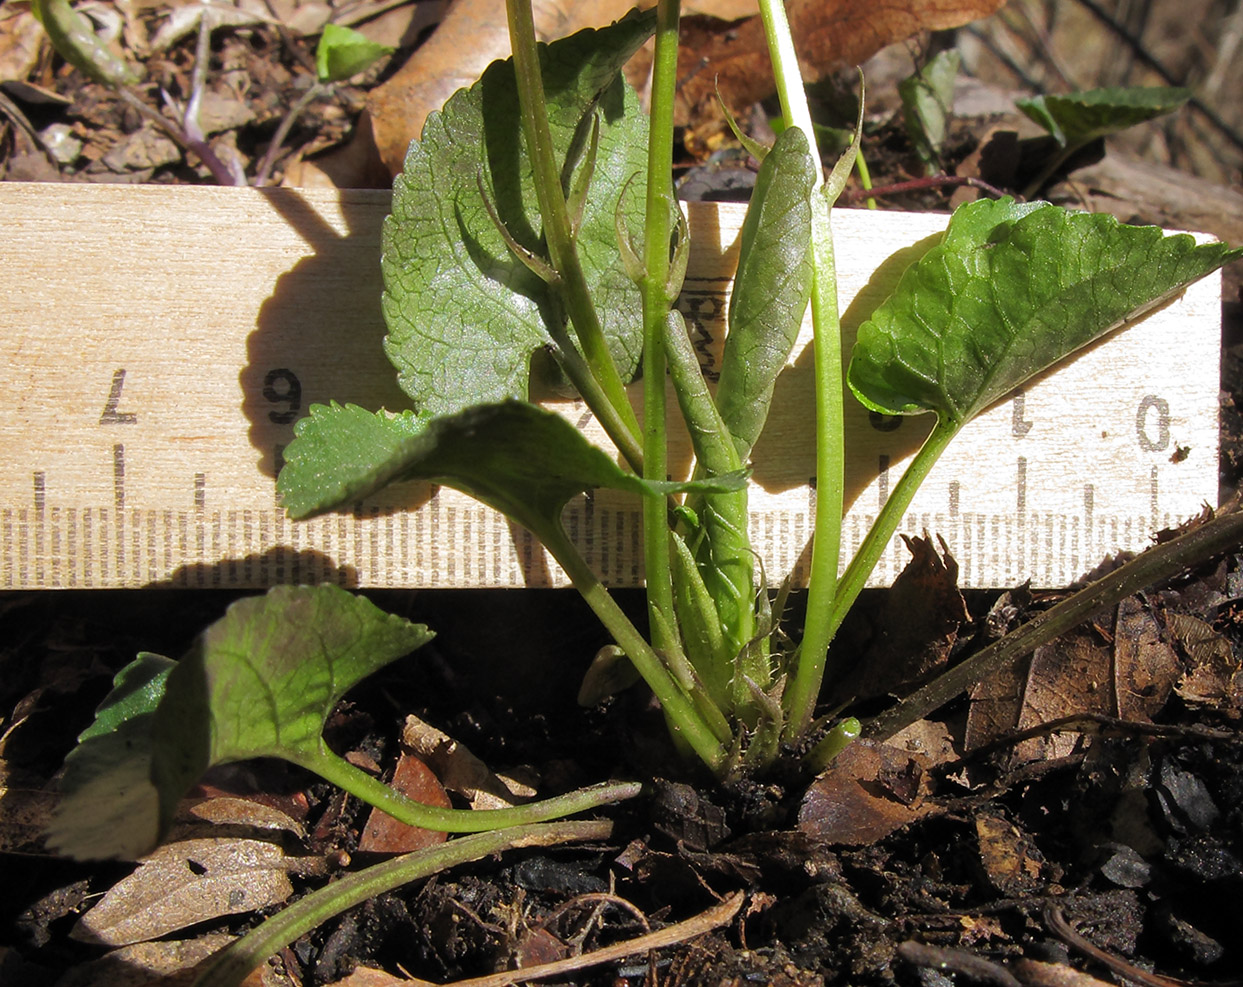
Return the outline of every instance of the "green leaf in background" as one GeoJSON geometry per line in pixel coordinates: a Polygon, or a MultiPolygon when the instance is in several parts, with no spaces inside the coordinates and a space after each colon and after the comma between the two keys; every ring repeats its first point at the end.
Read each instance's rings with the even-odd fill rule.
{"type": "Polygon", "coordinates": [[[114,676],[114,687],[97,710],[94,722],[78,738],[78,744],[68,757],[60,786],[61,799],[48,829],[48,848],[78,859],[134,859],[149,850],[158,841],[159,800],[151,778],[153,717],[175,662],[159,655],[143,653],[114,676]]]}
{"type": "Polygon", "coordinates": [[[1096,138],[1111,134],[1176,110],[1189,100],[1193,94],[1190,89],[1174,87],[1116,87],[1062,95],[1044,95],[1016,101],[1018,108],[1047,131],[1064,147],[1077,148],[1096,138]]]}
{"type": "Polygon", "coordinates": [[[316,62],[317,78],[320,83],[330,83],[344,81],[366,70],[380,59],[392,53],[395,49],[372,41],[360,32],[332,23],[326,23],[316,48],[316,62]]]}
{"type": "Polygon", "coordinates": [[[961,64],[961,56],[957,50],[948,50],[935,55],[919,70],[899,83],[898,89],[903,107],[905,128],[929,174],[939,171],[939,154],[947,133],[953,107],[955,81],[961,64]]]}
{"type": "Polygon", "coordinates": [[[662,495],[682,491],[717,491],[740,488],[746,481],[742,474],[689,483],[658,483],[645,481],[624,469],[561,416],[526,403],[511,400],[472,408],[421,427],[412,414],[392,418],[350,405],[312,406],[310,416],[297,424],[295,440],[285,450],[286,465],[277,484],[286,508],[294,518],[302,518],[374,491],[388,483],[412,479],[432,480],[459,489],[531,528],[537,534],[559,521],[560,512],[570,498],[588,489],[604,487],[644,494],[662,495]]]}
{"type": "MultiPolygon", "coordinates": [[[[385,351],[399,372],[399,382],[420,410],[430,415],[452,414],[474,404],[526,397],[532,353],[550,344],[548,320],[563,318],[547,285],[513,255],[480,197],[480,183],[509,234],[528,251],[544,254],[532,171],[520,133],[518,99],[511,61],[493,63],[470,89],[457,92],[425,125],[421,140],[412,143],[402,175],[395,181],[393,206],[383,234],[384,311],[389,330],[385,351]]],[[[634,375],[640,357],[642,332],[638,289],[626,273],[616,241],[616,208],[623,188],[634,175],[646,173],[647,119],[618,70],[653,31],[651,15],[631,16],[601,31],[585,31],[541,49],[549,119],[557,156],[562,160],[582,132],[583,115],[595,112],[600,120],[598,148],[578,235],[578,252],[614,359],[626,381],[634,375]]],[[[628,196],[621,209],[629,229],[643,228],[643,195],[628,196]]]]}
{"type": "Polygon", "coordinates": [[[967,204],[955,213],[943,240],[903,275],[893,295],[860,327],[848,374],[849,385],[864,405],[885,415],[908,415],[934,410],[943,422],[959,426],[1035,374],[1111,330],[1175,294],[1187,285],[1243,254],[1220,243],[1197,244],[1189,234],[1167,236],[1160,228],[1125,226],[1109,215],[1070,212],[1044,202],[1021,205],[1005,200],[967,204]]]}
{"type": "Polygon", "coordinates": [[[721,417],[735,441],[740,458],[745,461],[766,422],[775,383],[794,346],[808,302],[811,286],[811,190],[816,176],[807,138],[797,127],[782,132],[762,163],[741,233],[739,262],[728,317],[728,328],[716,398],[721,417]]]}
{"type": "Polygon", "coordinates": [[[298,764],[323,756],[322,725],[338,701],[362,679],[423,645],[435,635],[425,627],[382,611],[365,598],[330,585],[311,587],[276,587],[263,596],[241,599],[230,606],[224,617],[206,629],[168,676],[166,691],[155,714],[152,777],[159,792],[161,832],[168,828],[178,801],[210,765],[263,756],[280,757],[298,764]]]}

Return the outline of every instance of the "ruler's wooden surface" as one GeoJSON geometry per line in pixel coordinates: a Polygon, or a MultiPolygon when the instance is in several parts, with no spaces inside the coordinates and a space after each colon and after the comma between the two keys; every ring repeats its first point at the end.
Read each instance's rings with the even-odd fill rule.
{"type": "MultiPolygon", "coordinates": [[[[274,498],[274,465],[308,404],[335,399],[374,408],[406,406],[381,351],[379,235],[388,193],[242,189],[24,185],[0,183],[0,341],[6,413],[0,420],[0,588],[239,586],[322,580],[362,586],[561,586],[561,574],[524,532],[454,491],[407,484],[343,513],[296,524],[285,518],[274,498]]],[[[905,531],[939,533],[957,559],[966,586],[1064,585],[1114,550],[1144,548],[1155,531],[1217,500],[1219,281],[1210,277],[1145,320],[1110,337],[998,405],[968,427],[924,486],[908,515],[905,531]]],[[[752,533],[770,581],[807,569],[813,489],[810,353],[803,340],[779,386],[769,427],[755,450],[752,533]]],[[[838,210],[834,225],[847,334],[892,285],[892,254],[944,228],[945,216],[838,210]]],[[[872,419],[848,397],[849,455],[845,549],[853,550],[930,421],[872,419]]],[[[694,250],[682,301],[709,372],[717,359],[742,207],[691,205],[694,250]]],[[[602,492],[570,505],[567,525],[594,567],[612,586],[641,583],[635,502],[602,492]]],[[[887,584],[904,565],[908,553],[897,539],[872,580],[887,584]]],[[[562,413],[595,432],[584,407],[565,402],[562,413]]],[[[690,460],[684,442],[670,459],[684,469],[690,460]]]]}

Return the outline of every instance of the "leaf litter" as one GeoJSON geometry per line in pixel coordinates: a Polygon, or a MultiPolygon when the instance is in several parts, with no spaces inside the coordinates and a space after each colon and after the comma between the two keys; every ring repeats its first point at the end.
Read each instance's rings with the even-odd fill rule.
{"type": "MultiPolygon", "coordinates": [[[[1228,918],[1207,903],[1238,891],[1240,752],[1234,727],[1240,714],[1239,607],[1235,559],[1131,601],[1043,649],[1011,683],[996,683],[923,733],[909,731],[883,747],[855,777],[864,837],[853,843],[837,828],[825,839],[797,825],[797,789],[744,789],[725,799],[692,791],[632,820],[613,846],[549,854],[539,867],[452,875],[368,905],[317,940],[298,944],[282,962],[298,981],[316,965],[420,962],[426,975],[441,981],[479,972],[516,954],[574,939],[576,949],[637,936],[642,929],[612,913],[570,932],[540,925],[593,880],[655,915],[681,915],[744,886],[751,899],[730,936],[680,951],[672,967],[658,967],[657,982],[715,983],[728,975],[777,983],[914,983],[930,956],[898,945],[901,936],[917,936],[947,969],[998,974],[1006,961],[1021,984],[1044,984],[1033,961],[1016,959],[1024,944],[1066,938],[1044,909],[1051,900],[1121,964],[1134,957],[1173,973],[1219,980],[1240,963],[1228,918]],[[735,950],[739,939],[757,949],[745,955],[735,950]],[[993,966],[971,965],[986,951],[993,966]]],[[[15,791],[46,799],[47,772],[63,751],[39,750],[52,710],[68,702],[81,726],[107,689],[95,651],[98,641],[132,642],[107,659],[109,674],[155,638],[176,639],[207,620],[144,612],[83,615],[80,599],[5,611],[11,633],[0,660],[27,669],[16,679],[5,676],[5,776],[0,831],[26,854],[14,862],[13,906],[29,909],[0,953],[0,972],[22,952],[47,971],[81,964],[90,955],[63,934],[89,904],[81,885],[88,879],[95,895],[125,886],[106,870],[68,878],[45,870],[50,860],[12,809],[15,791]],[[59,882],[65,893],[36,916],[28,889],[59,882]],[[78,679],[39,684],[59,658],[85,669],[78,679]]],[[[516,716],[506,697],[484,695],[424,713],[450,719],[488,763],[538,762],[559,772],[600,754],[615,718],[641,723],[651,712],[624,695],[603,714],[516,716]]],[[[957,597],[948,554],[929,553],[910,579],[947,604],[903,629],[928,649],[912,672],[947,661],[1048,601],[1016,589],[998,601],[957,597]]],[[[248,73],[267,94],[245,97],[252,116],[228,124],[225,137],[239,143],[272,115],[304,70],[296,57],[267,58],[279,46],[271,24],[258,16],[243,31],[221,31],[226,88],[215,94],[223,107],[238,105],[236,82],[248,73]],[[266,56],[250,57],[238,37],[266,56]]],[[[67,172],[81,178],[190,178],[183,161],[121,156],[129,136],[121,107],[97,93],[75,92],[70,119],[85,148],[67,172]]],[[[356,851],[366,824],[357,807],[300,779],[316,859],[356,851]]],[[[357,732],[387,770],[403,762],[387,697],[372,691],[364,697],[373,714],[345,713],[336,728],[357,732]]],[[[207,813],[253,832],[220,841],[238,850],[280,832],[300,844],[298,830],[265,811],[218,805],[207,813]]],[[[293,154],[345,136],[345,114],[362,101],[348,91],[312,119],[293,154]]],[[[527,628],[558,661],[581,657],[563,626],[527,628]]],[[[56,83],[14,31],[13,72],[56,83]]],[[[163,58],[181,93],[189,87],[187,49],[174,42],[163,58]]],[[[455,606],[439,601],[429,622],[440,628],[455,606]]],[[[223,863],[222,888],[236,882],[238,858],[223,863]]],[[[152,34],[125,19],[126,44],[152,34]]],[[[176,942],[191,952],[222,932],[176,942]]],[[[828,825],[802,802],[807,827],[828,825]]],[[[141,894],[127,890],[128,908],[142,914],[141,894]]],[[[811,788],[827,798],[831,773],[811,788]]],[[[447,655],[468,669],[474,655],[447,655]]],[[[373,976],[363,968],[340,983],[373,976]]],[[[639,962],[627,982],[646,975],[639,962]]],[[[737,44],[718,32],[713,44],[737,44]]]]}

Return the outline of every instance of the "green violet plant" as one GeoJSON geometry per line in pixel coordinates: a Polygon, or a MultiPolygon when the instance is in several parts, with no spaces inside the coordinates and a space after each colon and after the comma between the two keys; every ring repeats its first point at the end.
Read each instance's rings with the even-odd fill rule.
{"type": "MultiPolygon", "coordinates": [[[[858,140],[824,177],[782,3],[760,0],[784,118],[774,147],[753,149],[762,162],[744,224],[719,381],[710,389],[675,304],[685,269],[689,235],[671,186],[679,4],[664,0],[652,11],[545,46],[536,44],[529,0],[507,0],[513,59],[495,64],[430,118],[397,183],[383,244],[387,353],[416,409],[395,414],[333,404],[313,407],[287,450],[277,488],[296,519],[356,501],[392,482],[421,479],[456,487],[527,527],[551,552],[662,705],[675,743],[721,778],[770,768],[786,746],[809,749],[808,765],[823,766],[860,728],[848,717],[826,733],[813,718],[831,641],[931,466],[968,421],[1029,378],[1243,253],[1038,202],[986,201],[966,205],[859,329],[848,370],[843,370],[830,215],[855,161],[858,140]],[[806,621],[794,648],[780,629],[784,592],[771,599],[748,540],[746,468],[807,309],[814,327],[816,505],[806,621]],[[936,423],[840,578],[844,382],[864,406],[887,415],[935,414],[936,423]],[[650,637],[635,627],[584,561],[560,520],[569,499],[601,486],[641,497],[650,637]],[[532,366],[547,363],[584,398],[617,450],[598,449],[565,419],[528,401],[532,366]],[[620,75],[622,64],[655,33],[650,117],[620,75]],[[690,435],[697,464],[690,478],[668,481],[668,421],[677,413],[690,435]],[[641,373],[645,384],[637,413],[625,388],[641,373]],[[677,408],[666,408],[666,377],[677,408]]],[[[508,809],[474,812],[419,805],[354,767],[328,747],[321,733],[330,711],[359,680],[427,642],[432,633],[335,587],[285,587],[234,604],[178,661],[144,653],[123,670],[68,762],[48,845],[76,857],[136,857],[166,835],[179,799],[211,766],[257,756],[279,757],[309,770],[409,824],[472,835],[363,869],[314,892],[233,944],[200,974],[197,984],[232,987],[273,951],[352,904],[442,868],[511,847],[604,837],[608,824],[545,822],[638,794],[636,784],[607,784],[508,809]]],[[[1219,519],[1157,569],[1134,562],[1021,629],[1011,650],[1031,647],[1031,633],[1078,618],[1201,551],[1236,541],[1243,522],[1237,514],[1219,519]]],[[[873,736],[923,713],[998,659],[980,653],[869,724],[873,736]]],[[[588,694],[626,676],[595,670],[588,694]]]]}
{"type": "Polygon", "coordinates": [[[1222,265],[1240,252],[1037,202],[983,201],[960,207],[942,238],[902,278],[894,294],[861,326],[846,379],[858,401],[887,415],[935,413],[938,423],[838,580],[843,487],[842,364],[830,212],[853,164],[857,142],[824,178],[782,3],[760,2],[784,117],[781,136],[764,157],[743,230],[720,379],[714,394],[705,382],[675,303],[685,268],[688,233],[670,186],[679,4],[664,0],[652,11],[545,46],[536,43],[528,0],[510,0],[507,10],[514,54],[450,100],[411,147],[384,232],[386,351],[416,409],[396,415],[337,405],[313,407],[288,449],[278,486],[290,515],[299,519],[358,499],[391,482],[421,477],[463,490],[528,527],[551,552],[660,701],[675,739],[719,776],[765,769],[786,743],[808,740],[830,641],[894,532],[915,489],[962,425],[1030,377],[1222,265]],[[748,540],[745,469],[808,305],[814,327],[817,499],[806,621],[800,646],[787,649],[748,540]],[[571,496],[599,485],[631,490],[641,498],[650,639],[618,609],[565,532],[559,515],[571,496]],[[546,353],[599,419],[625,464],[590,446],[569,423],[527,402],[535,355],[546,353]],[[694,446],[696,473],[685,485],[667,483],[667,375],[694,446]],[[619,69],[652,32],[656,33],[649,119],[619,69]],[[623,387],[641,374],[646,385],[636,414],[623,387]]]}

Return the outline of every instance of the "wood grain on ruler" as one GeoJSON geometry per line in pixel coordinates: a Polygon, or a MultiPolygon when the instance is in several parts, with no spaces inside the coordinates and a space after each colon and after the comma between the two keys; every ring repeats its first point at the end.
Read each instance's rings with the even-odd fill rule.
{"type": "MultiPolygon", "coordinates": [[[[365,586],[561,586],[563,577],[524,532],[454,492],[411,483],[338,514],[295,525],[274,502],[274,467],[307,405],[332,399],[373,408],[405,405],[381,350],[379,235],[388,193],[241,189],[26,185],[4,183],[0,190],[5,262],[0,267],[0,340],[6,413],[0,421],[0,588],[251,585],[325,579],[365,586]]],[[[908,514],[907,532],[938,532],[960,562],[964,585],[1065,584],[1113,550],[1143,548],[1154,531],[1216,500],[1219,288],[1210,277],[1172,304],[1005,400],[969,427],[926,483],[908,514]]],[[[754,451],[753,535],[770,580],[805,572],[813,497],[810,349],[802,344],[778,386],[771,423],[754,451]]],[[[847,329],[890,289],[900,250],[944,228],[945,216],[838,210],[835,233],[847,329]]],[[[846,550],[855,545],[930,422],[872,419],[849,398],[846,550]]],[[[716,362],[742,207],[703,204],[689,207],[695,246],[682,302],[709,372],[716,362]]],[[[641,583],[634,501],[603,492],[570,506],[567,524],[595,567],[612,586],[641,583]]],[[[906,561],[897,539],[873,579],[886,584],[906,561]]],[[[597,433],[584,408],[566,403],[559,409],[589,432],[597,433]]],[[[690,457],[682,441],[670,461],[685,469],[690,457]]]]}

